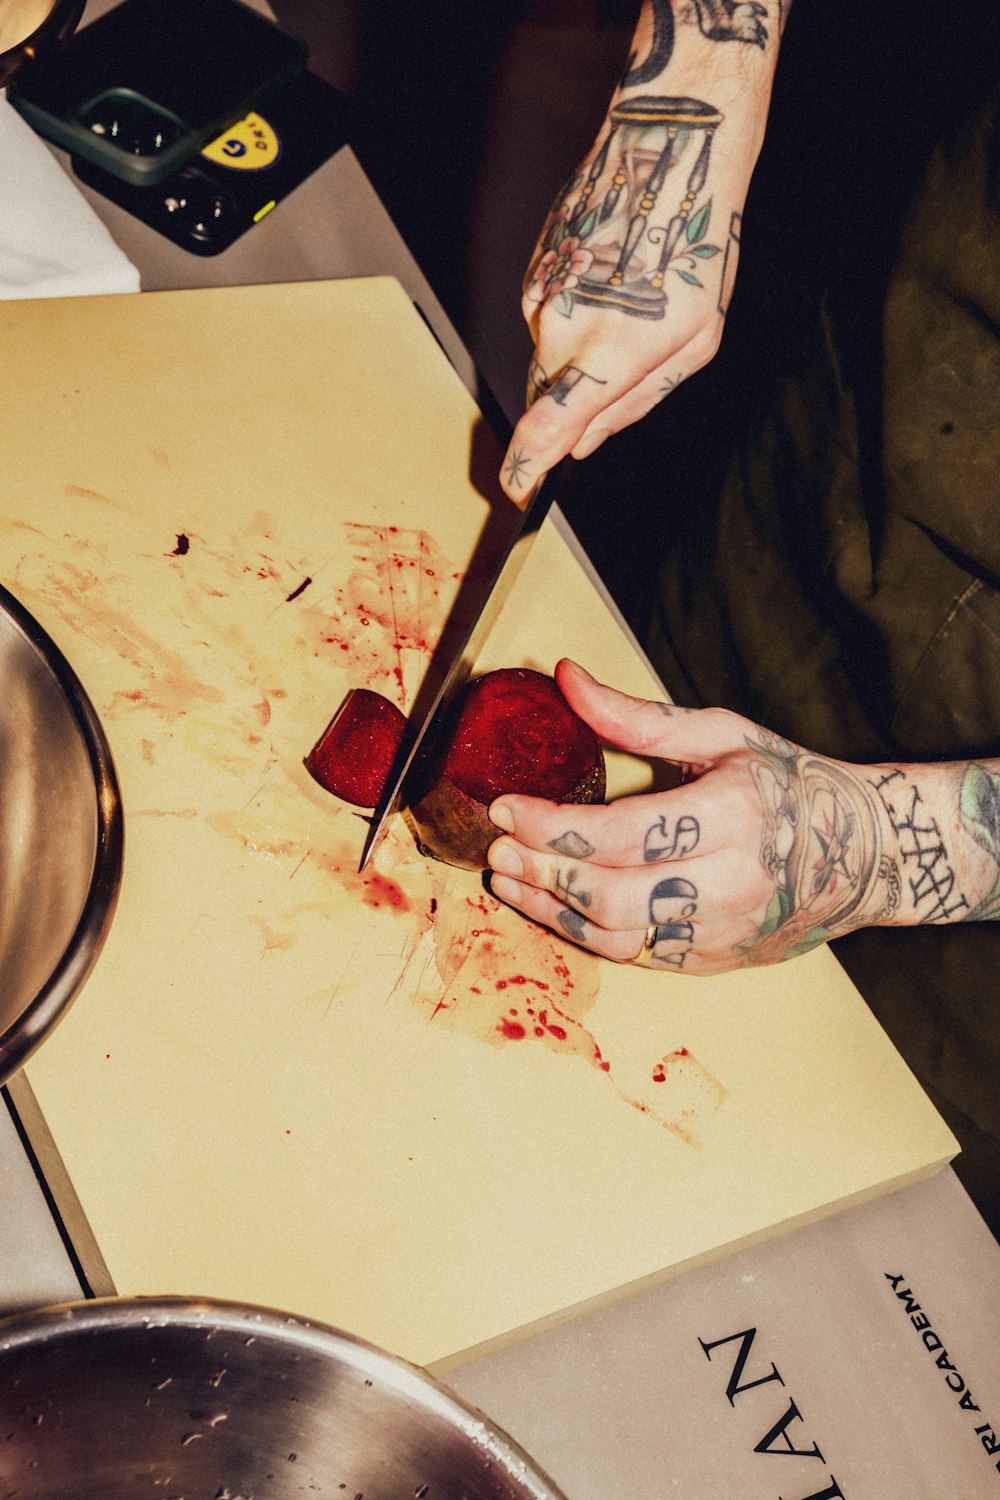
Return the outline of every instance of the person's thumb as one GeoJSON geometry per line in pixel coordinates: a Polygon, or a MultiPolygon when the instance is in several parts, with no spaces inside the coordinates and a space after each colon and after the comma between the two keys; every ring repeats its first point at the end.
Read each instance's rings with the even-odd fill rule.
{"type": "Polygon", "coordinates": [[[692,710],[630,696],[598,682],[581,665],[563,658],[554,670],[557,683],[571,707],[604,741],[626,750],[703,770],[728,753],[746,748],[756,726],[742,717],[723,709],[692,710]]]}

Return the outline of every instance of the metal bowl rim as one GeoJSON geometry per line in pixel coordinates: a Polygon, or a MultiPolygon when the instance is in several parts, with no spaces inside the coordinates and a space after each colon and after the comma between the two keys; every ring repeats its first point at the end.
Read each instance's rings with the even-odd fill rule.
{"type": "Polygon", "coordinates": [[[511,1475],[534,1500],[567,1500],[563,1493],[519,1444],[482,1412],[423,1369],[359,1337],[331,1325],[259,1305],[222,1299],[164,1295],[156,1296],[107,1297],[68,1302],[0,1318],[0,1372],[7,1357],[29,1349],[50,1346],[56,1354],[65,1339],[169,1327],[198,1330],[208,1325],[215,1331],[279,1342],[320,1357],[337,1360],[443,1421],[511,1475]]]}
{"type": "Polygon", "coordinates": [[[68,944],[40,990],[11,1025],[0,1036],[0,1085],[19,1069],[66,1012],[92,968],[107,937],[120,890],[124,850],[124,825],[120,788],[107,738],[91,701],[66,657],[41,625],[7,589],[0,585],[0,612],[6,614],[41,659],[58,684],[81,733],[94,776],[97,837],[93,871],[82,911],[68,944]]]}

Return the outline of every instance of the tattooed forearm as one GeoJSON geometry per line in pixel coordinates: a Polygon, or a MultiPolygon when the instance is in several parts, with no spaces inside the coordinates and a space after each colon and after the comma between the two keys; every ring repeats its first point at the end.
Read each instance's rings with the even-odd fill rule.
{"type": "Polygon", "coordinates": [[[927,809],[916,785],[910,782],[902,769],[896,768],[870,781],[886,810],[897,838],[913,906],[921,924],[947,921],[969,911],[969,903],[958,887],[958,882],[939,825],[927,809]]]}
{"type": "Polygon", "coordinates": [[[700,837],[700,826],[698,820],[690,815],[684,815],[671,826],[663,816],[647,830],[644,842],[643,857],[647,864],[685,856],[696,848],[700,837]]]}
{"type": "Polygon", "coordinates": [[[769,32],[764,24],[767,14],[767,6],[757,0],[693,0],[699,27],[703,34],[712,41],[738,41],[764,48],[769,32]]]}
{"type": "Polygon", "coordinates": [[[622,87],[645,84],[657,79],[670,63],[674,50],[676,21],[690,21],[697,24],[703,36],[714,42],[737,41],[763,48],[768,38],[768,31],[766,26],[767,6],[757,0],[689,0],[688,4],[679,6],[676,18],[672,0],[652,0],[652,34],[649,52],[640,64],[637,53],[631,55],[621,82],[622,87]]]}
{"type": "Polygon", "coordinates": [[[967,920],[1000,920],[1000,775],[981,765],[975,764],[967,768],[963,778],[960,795],[960,813],[964,829],[988,856],[996,868],[994,886],[968,913],[967,920]]]}

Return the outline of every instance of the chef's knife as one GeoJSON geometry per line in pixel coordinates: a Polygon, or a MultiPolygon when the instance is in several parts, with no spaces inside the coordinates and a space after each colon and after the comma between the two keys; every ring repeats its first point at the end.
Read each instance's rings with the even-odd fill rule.
{"type": "Polygon", "coordinates": [[[475,618],[450,665],[423,721],[410,743],[409,751],[396,778],[387,789],[373,819],[358,870],[365,868],[384,838],[391,818],[405,803],[407,779],[420,751],[446,714],[456,694],[467,681],[481,649],[508,598],[550,506],[556,486],[553,482],[543,481],[521,514],[511,505],[514,529],[486,586],[485,593],[475,618]]]}

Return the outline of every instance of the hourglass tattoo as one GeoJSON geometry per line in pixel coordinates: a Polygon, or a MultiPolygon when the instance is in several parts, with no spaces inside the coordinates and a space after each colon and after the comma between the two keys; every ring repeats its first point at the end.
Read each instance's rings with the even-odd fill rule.
{"type": "Polygon", "coordinates": [[[547,227],[542,252],[526,290],[528,300],[551,305],[568,317],[577,305],[612,309],[652,320],[666,316],[668,277],[677,277],[689,287],[704,288],[704,270],[720,253],[720,246],[709,241],[712,198],[701,201],[708,177],[713,137],[724,116],[710,104],[690,98],[642,96],[618,103],[610,112],[606,136],[585,177],[577,177],[565,188],[547,227]]]}

